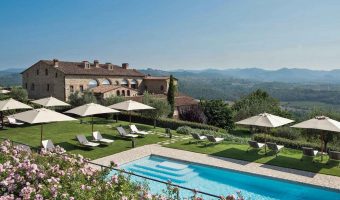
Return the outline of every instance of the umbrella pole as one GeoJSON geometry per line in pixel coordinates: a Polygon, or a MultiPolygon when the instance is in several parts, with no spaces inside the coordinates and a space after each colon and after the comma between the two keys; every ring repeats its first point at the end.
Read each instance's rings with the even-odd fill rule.
{"type": "Polygon", "coordinates": [[[43,128],[43,124],[41,124],[41,143],[40,143],[42,147],[42,142],[43,128]]]}
{"type": "Polygon", "coordinates": [[[131,112],[129,112],[129,120],[131,126],[131,112]]]}
{"type": "Polygon", "coordinates": [[[92,117],[92,132],[93,134],[94,127],[93,122],[94,124],[93,117],[92,115],[91,119],[92,117]]]}
{"type": "Polygon", "coordinates": [[[266,128],[265,130],[265,134],[264,132],[265,136],[265,146],[264,144],[265,148],[265,156],[267,153],[266,149],[267,151],[266,145],[267,147],[266,143],[266,139],[267,133],[266,134],[267,130],[266,128]]]}
{"type": "Polygon", "coordinates": [[[321,137],[320,135],[321,143],[321,149],[320,147],[321,153],[321,161],[323,161],[323,149],[324,143],[323,145],[324,141],[323,143],[324,139],[323,141],[324,136],[322,132],[321,133],[321,137]]]}

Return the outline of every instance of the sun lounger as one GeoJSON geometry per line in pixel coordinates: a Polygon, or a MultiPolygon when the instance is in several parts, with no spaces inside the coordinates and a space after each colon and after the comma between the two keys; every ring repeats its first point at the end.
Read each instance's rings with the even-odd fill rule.
{"type": "Polygon", "coordinates": [[[209,142],[216,144],[221,142],[225,139],[223,138],[215,137],[211,135],[208,135],[206,136],[209,142]]]}
{"type": "Polygon", "coordinates": [[[284,146],[282,145],[278,145],[275,143],[267,142],[266,144],[268,148],[269,149],[275,152],[276,157],[277,155],[280,151],[280,150],[284,148],[284,146]]]}
{"type": "Polygon", "coordinates": [[[318,153],[318,151],[313,149],[313,148],[306,147],[302,147],[303,155],[301,159],[302,162],[304,156],[305,157],[311,157],[313,158],[312,162],[317,155],[318,153]]]}
{"type": "Polygon", "coordinates": [[[19,125],[19,126],[24,124],[25,123],[19,122],[14,118],[10,117],[7,117],[8,121],[10,125],[19,125]]]}
{"type": "Polygon", "coordinates": [[[191,133],[192,136],[196,141],[197,142],[201,141],[207,138],[206,136],[202,136],[196,133],[191,133]]]}
{"type": "Polygon", "coordinates": [[[134,125],[129,125],[131,132],[131,133],[135,134],[144,135],[150,134],[148,133],[147,132],[138,130],[138,128],[134,125]]]}
{"type": "Polygon", "coordinates": [[[100,132],[99,131],[95,131],[94,133],[93,131],[93,137],[94,141],[105,143],[108,143],[109,144],[114,142],[114,140],[103,138],[100,132]]]}
{"type": "Polygon", "coordinates": [[[135,138],[139,136],[135,134],[130,134],[126,132],[126,130],[122,127],[117,127],[117,131],[118,131],[120,136],[122,137],[131,138],[135,138]]]}
{"type": "Polygon", "coordinates": [[[332,160],[339,161],[339,163],[338,167],[340,167],[340,152],[334,151],[329,151],[329,160],[332,160]]]}
{"type": "Polygon", "coordinates": [[[78,135],[76,136],[79,143],[85,146],[91,147],[95,147],[101,144],[97,143],[91,142],[89,142],[84,135],[78,135]]]}
{"type": "Polygon", "coordinates": [[[48,150],[52,149],[56,148],[55,147],[52,141],[50,140],[43,140],[42,142],[43,148],[48,150]]]}
{"type": "Polygon", "coordinates": [[[248,152],[250,148],[255,149],[260,149],[264,146],[266,145],[262,143],[258,143],[257,141],[253,141],[251,140],[249,141],[248,142],[249,146],[247,150],[247,152],[248,152]]]}

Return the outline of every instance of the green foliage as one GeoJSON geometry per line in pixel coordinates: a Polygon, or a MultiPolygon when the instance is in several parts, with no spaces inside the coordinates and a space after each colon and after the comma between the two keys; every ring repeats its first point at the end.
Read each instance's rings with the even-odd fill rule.
{"type": "Polygon", "coordinates": [[[202,110],[200,106],[189,106],[191,107],[187,107],[179,108],[178,110],[179,114],[179,118],[182,120],[186,121],[190,121],[195,122],[202,123],[206,124],[207,122],[207,118],[202,110]]]}
{"type": "Polygon", "coordinates": [[[69,104],[70,104],[74,107],[82,105],[89,103],[97,103],[97,101],[94,95],[91,91],[84,91],[82,95],[79,91],[73,92],[75,93],[70,94],[69,99],[69,104]]]}
{"type": "Polygon", "coordinates": [[[227,104],[221,100],[205,100],[200,102],[200,104],[206,117],[207,117],[207,123],[210,125],[216,126],[227,130],[232,130],[234,127],[234,123],[232,117],[232,112],[228,105],[229,104],[227,104]]]}
{"type": "MultiPolygon", "coordinates": [[[[263,134],[254,134],[254,140],[258,141],[259,142],[265,142],[265,137],[267,142],[274,142],[281,145],[284,145],[285,147],[297,149],[301,149],[301,147],[309,147],[320,150],[320,141],[319,143],[315,142],[310,142],[302,140],[292,140],[285,138],[278,137],[272,136],[267,134],[266,136],[263,134]]],[[[330,149],[335,150],[340,150],[340,147],[335,146],[331,146],[330,149]]]]}
{"type": "Polygon", "coordinates": [[[178,127],[176,130],[177,133],[188,135],[193,132],[193,129],[191,127],[187,126],[180,126],[182,127],[178,127]]]}
{"type": "Polygon", "coordinates": [[[142,115],[148,117],[149,117],[155,120],[160,118],[162,117],[166,117],[171,111],[170,105],[165,101],[164,100],[153,97],[149,93],[145,93],[143,97],[143,103],[152,107],[156,109],[148,110],[146,110],[142,112],[142,115]]]}
{"type": "Polygon", "coordinates": [[[174,83],[174,78],[171,74],[170,77],[169,87],[167,95],[167,100],[170,106],[170,110],[171,109],[169,114],[168,115],[171,119],[173,116],[173,115],[175,108],[175,95],[176,89],[174,83]]]}
{"type": "Polygon", "coordinates": [[[273,130],[271,133],[273,136],[278,137],[290,139],[292,140],[297,139],[301,136],[301,132],[297,129],[292,128],[288,127],[282,127],[274,129],[273,130]]]}
{"type": "Polygon", "coordinates": [[[101,104],[105,106],[109,106],[114,104],[122,102],[126,100],[123,96],[117,96],[111,95],[111,96],[102,100],[101,99],[101,104]]]}
{"type": "Polygon", "coordinates": [[[11,92],[9,94],[10,97],[19,101],[23,102],[27,102],[28,98],[28,95],[26,90],[20,87],[13,87],[11,90],[11,92]]]}
{"type": "Polygon", "coordinates": [[[276,99],[272,97],[265,91],[259,89],[254,92],[253,92],[246,96],[236,101],[232,108],[235,112],[234,119],[237,121],[265,112],[277,115],[284,117],[289,117],[289,113],[281,109],[279,100],[276,99]]]}

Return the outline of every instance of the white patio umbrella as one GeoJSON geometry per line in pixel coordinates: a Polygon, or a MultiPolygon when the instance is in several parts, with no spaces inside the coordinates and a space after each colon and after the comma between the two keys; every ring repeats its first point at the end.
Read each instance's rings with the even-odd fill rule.
{"type": "Polygon", "coordinates": [[[116,110],[121,110],[129,112],[129,118],[131,124],[131,115],[130,111],[132,111],[145,110],[156,109],[152,107],[132,100],[128,100],[123,102],[118,103],[108,106],[109,108],[118,109],[116,110]]]}
{"type": "MultiPolygon", "coordinates": [[[[262,113],[260,114],[246,119],[236,122],[236,124],[243,125],[256,126],[260,127],[273,128],[278,127],[294,122],[294,120],[289,119],[281,117],[267,113],[262,113]]],[[[265,154],[266,152],[266,145],[265,147],[265,154]]],[[[265,138],[265,143],[266,141],[266,137],[265,138]]],[[[266,132],[265,135],[266,136],[266,132]]]]}
{"type": "Polygon", "coordinates": [[[10,98],[11,99],[5,99],[7,100],[0,101],[0,112],[1,124],[3,128],[3,111],[13,110],[18,109],[32,109],[32,107],[23,103],[20,102],[14,99],[10,98]]]}
{"type": "Polygon", "coordinates": [[[63,106],[70,106],[70,104],[64,102],[51,96],[51,97],[44,98],[32,101],[30,102],[37,104],[38,104],[44,107],[48,107],[63,106]]]}
{"type": "Polygon", "coordinates": [[[67,121],[78,120],[76,119],[60,113],[44,108],[39,108],[41,109],[36,109],[23,112],[12,115],[12,117],[18,120],[31,124],[41,124],[41,141],[42,143],[43,128],[43,124],[46,123],[63,121],[67,121]]]}
{"type": "Polygon", "coordinates": [[[334,133],[335,132],[340,132],[340,122],[337,121],[325,116],[317,116],[313,118],[294,125],[290,127],[296,128],[311,129],[317,130],[321,130],[320,136],[321,142],[321,161],[322,159],[322,158],[324,147],[325,144],[323,144],[324,134],[322,131],[329,131],[334,133]]]}
{"type": "Polygon", "coordinates": [[[0,94],[7,94],[11,92],[9,90],[1,89],[0,90],[0,94]]]}
{"type": "Polygon", "coordinates": [[[64,113],[68,113],[75,114],[79,116],[91,116],[92,118],[92,133],[93,131],[93,115],[100,114],[112,113],[116,113],[121,112],[98,104],[93,103],[89,103],[72,109],[64,112],[64,113]]]}

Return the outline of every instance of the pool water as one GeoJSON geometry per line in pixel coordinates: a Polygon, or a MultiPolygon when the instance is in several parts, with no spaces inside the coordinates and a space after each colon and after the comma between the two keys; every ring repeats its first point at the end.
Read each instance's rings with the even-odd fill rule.
{"type": "MultiPolygon", "coordinates": [[[[261,176],[248,174],[225,169],[184,162],[157,156],[149,156],[120,166],[120,168],[142,175],[164,181],[170,180],[175,184],[218,195],[224,195],[232,194],[236,195],[237,191],[241,191],[242,195],[247,199],[270,200],[274,199],[295,200],[310,200],[314,199],[319,200],[325,199],[330,200],[340,200],[340,191],[330,190],[320,188],[307,185],[294,183],[282,180],[268,178],[261,176]]],[[[148,181],[149,186],[152,193],[161,193],[165,186],[154,181],[148,181]]],[[[181,197],[188,197],[192,196],[192,192],[180,189],[180,193],[181,197]]],[[[131,178],[135,181],[143,182],[143,178],[133,177],[131,178]]],[[[212,199],[211,197],[205,198],[206,199],[212,199]]],[[[111,175],[115,173],[114,170],[111,175]]]]}

